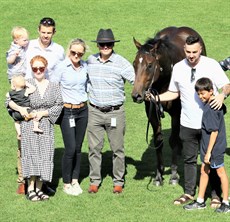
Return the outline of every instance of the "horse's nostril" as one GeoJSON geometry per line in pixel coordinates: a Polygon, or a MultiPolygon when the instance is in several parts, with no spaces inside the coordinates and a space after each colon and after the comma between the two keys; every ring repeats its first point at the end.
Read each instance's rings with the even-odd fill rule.
{"type": "Polygon", "coordinates": [[[137,99],[141,96],[137,93],[133,94],[132,93],[132,97],[133,99],[137,99]]]}
{"type": "Polygon", "coordinates": [[[136,102],[138,103],[142,103],[143,101],[142,97],[140,96],[138,97],[136,102]]]}
{"type": "Polygon", "coordinates": [[[143,100],[142,96],[137,93],[138,94],[132,95],[133,101],[134,102],[140,103],[144,101],[143,100]]]}

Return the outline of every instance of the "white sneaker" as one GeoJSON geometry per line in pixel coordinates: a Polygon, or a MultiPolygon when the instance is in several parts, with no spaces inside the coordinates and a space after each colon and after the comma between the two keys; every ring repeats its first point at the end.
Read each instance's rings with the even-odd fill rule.
{"type": "Polygon", "coordinates": [[[73,184],[72,183],[72,187],[75,192],[79,194],[82,194],[83,192],[83,191],[80,186],[78,182],[77,182],[73,184]]]}
{"type": "Polygon", "coordinates": [[[80,193],[75,191],[72,186],[65,186],[67,187],[63,187],[63,190],[66,194],[76,196],[80,194],[80,193]]]}

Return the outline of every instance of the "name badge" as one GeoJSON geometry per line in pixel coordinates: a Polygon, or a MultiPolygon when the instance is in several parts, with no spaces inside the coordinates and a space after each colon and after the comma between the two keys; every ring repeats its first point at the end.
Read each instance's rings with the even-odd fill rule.
{"type": "Polygon", "coordinates": [[[116,127],[116,118],[111,118],[111,127],[116,127]]]}
{"type": "Polygon", "coordinates": [[[70,127],[75,127],[75,119],[73,118],[69,118],[69,123],[70,127]]]}

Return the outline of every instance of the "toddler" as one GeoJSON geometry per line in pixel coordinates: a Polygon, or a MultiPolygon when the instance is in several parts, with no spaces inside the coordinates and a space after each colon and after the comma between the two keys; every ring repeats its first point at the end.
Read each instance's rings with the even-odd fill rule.
{"type": "Polygon", "coordinates": [[[35,86],[26,82],[22,74],[19,74],[12,76],[11,83],[11,91],[7,93],[7,97],[9,96],[13,102],[14,101],[18,106],[28,107],[28,112],[29,114],[25,117],[21,115],[18,111],[10,110],[9,112],[12,117],[15,121],[15,126],[17,134],[18,139],[20,139],[21,134],[20,129],[20,121],[33,119],[34,123],[34,127],[33,131],[35,132],[42,133],[44,132],[38,127],[39,123],[39,122],[35,120],[36,115],[36,111],[29,108],[30,104],[29,98],[28,96],[36,90],[35,86]]]}
{"type": "Polygon", "coordinates": [[[26,48],[28,44],[29,40],[28,41],[29,36],[28,32],[25,28],[18,26],[12,29],[11,33],[13,40],[9,49],[6,54],[6,58],[8,66],[7,74],[8,76],[8,80],[10,81],[13,75],[17,73],[23,73],[25,76],[26,70],[26,48]]]}

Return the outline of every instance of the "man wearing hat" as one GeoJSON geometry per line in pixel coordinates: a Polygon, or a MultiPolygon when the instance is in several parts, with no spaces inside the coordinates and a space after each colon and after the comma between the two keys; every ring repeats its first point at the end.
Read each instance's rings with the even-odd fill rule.
{"type": "Polygon", "coordinates": [[[101,165],[102,157],[101,152],[103,147],[105,131],[107,135],[111,150],[113,153],[112,157],[113,169],[113,193],[121,193],[124,185],[125,163],[124,145],[125,123],[125,113],[124,108],[125,92],[124,90],[125,80],[128,80],[132,84],[134,83],[135,75],[133,67],[125,58],[115,53],[113,49],[115,42],[119,42],[121,40],[115,40],[113,33],[111,29],[100,29],[96,40],[91,42],[96,42],[99,50],[99,53],[89,56],[88,61],[88,67],[89,83],[88,87],[89,95],[89,105],[88,134],[89,151],[90,181],[89,193],[97,193],[102,181],[101,174],[101,165]]]}

